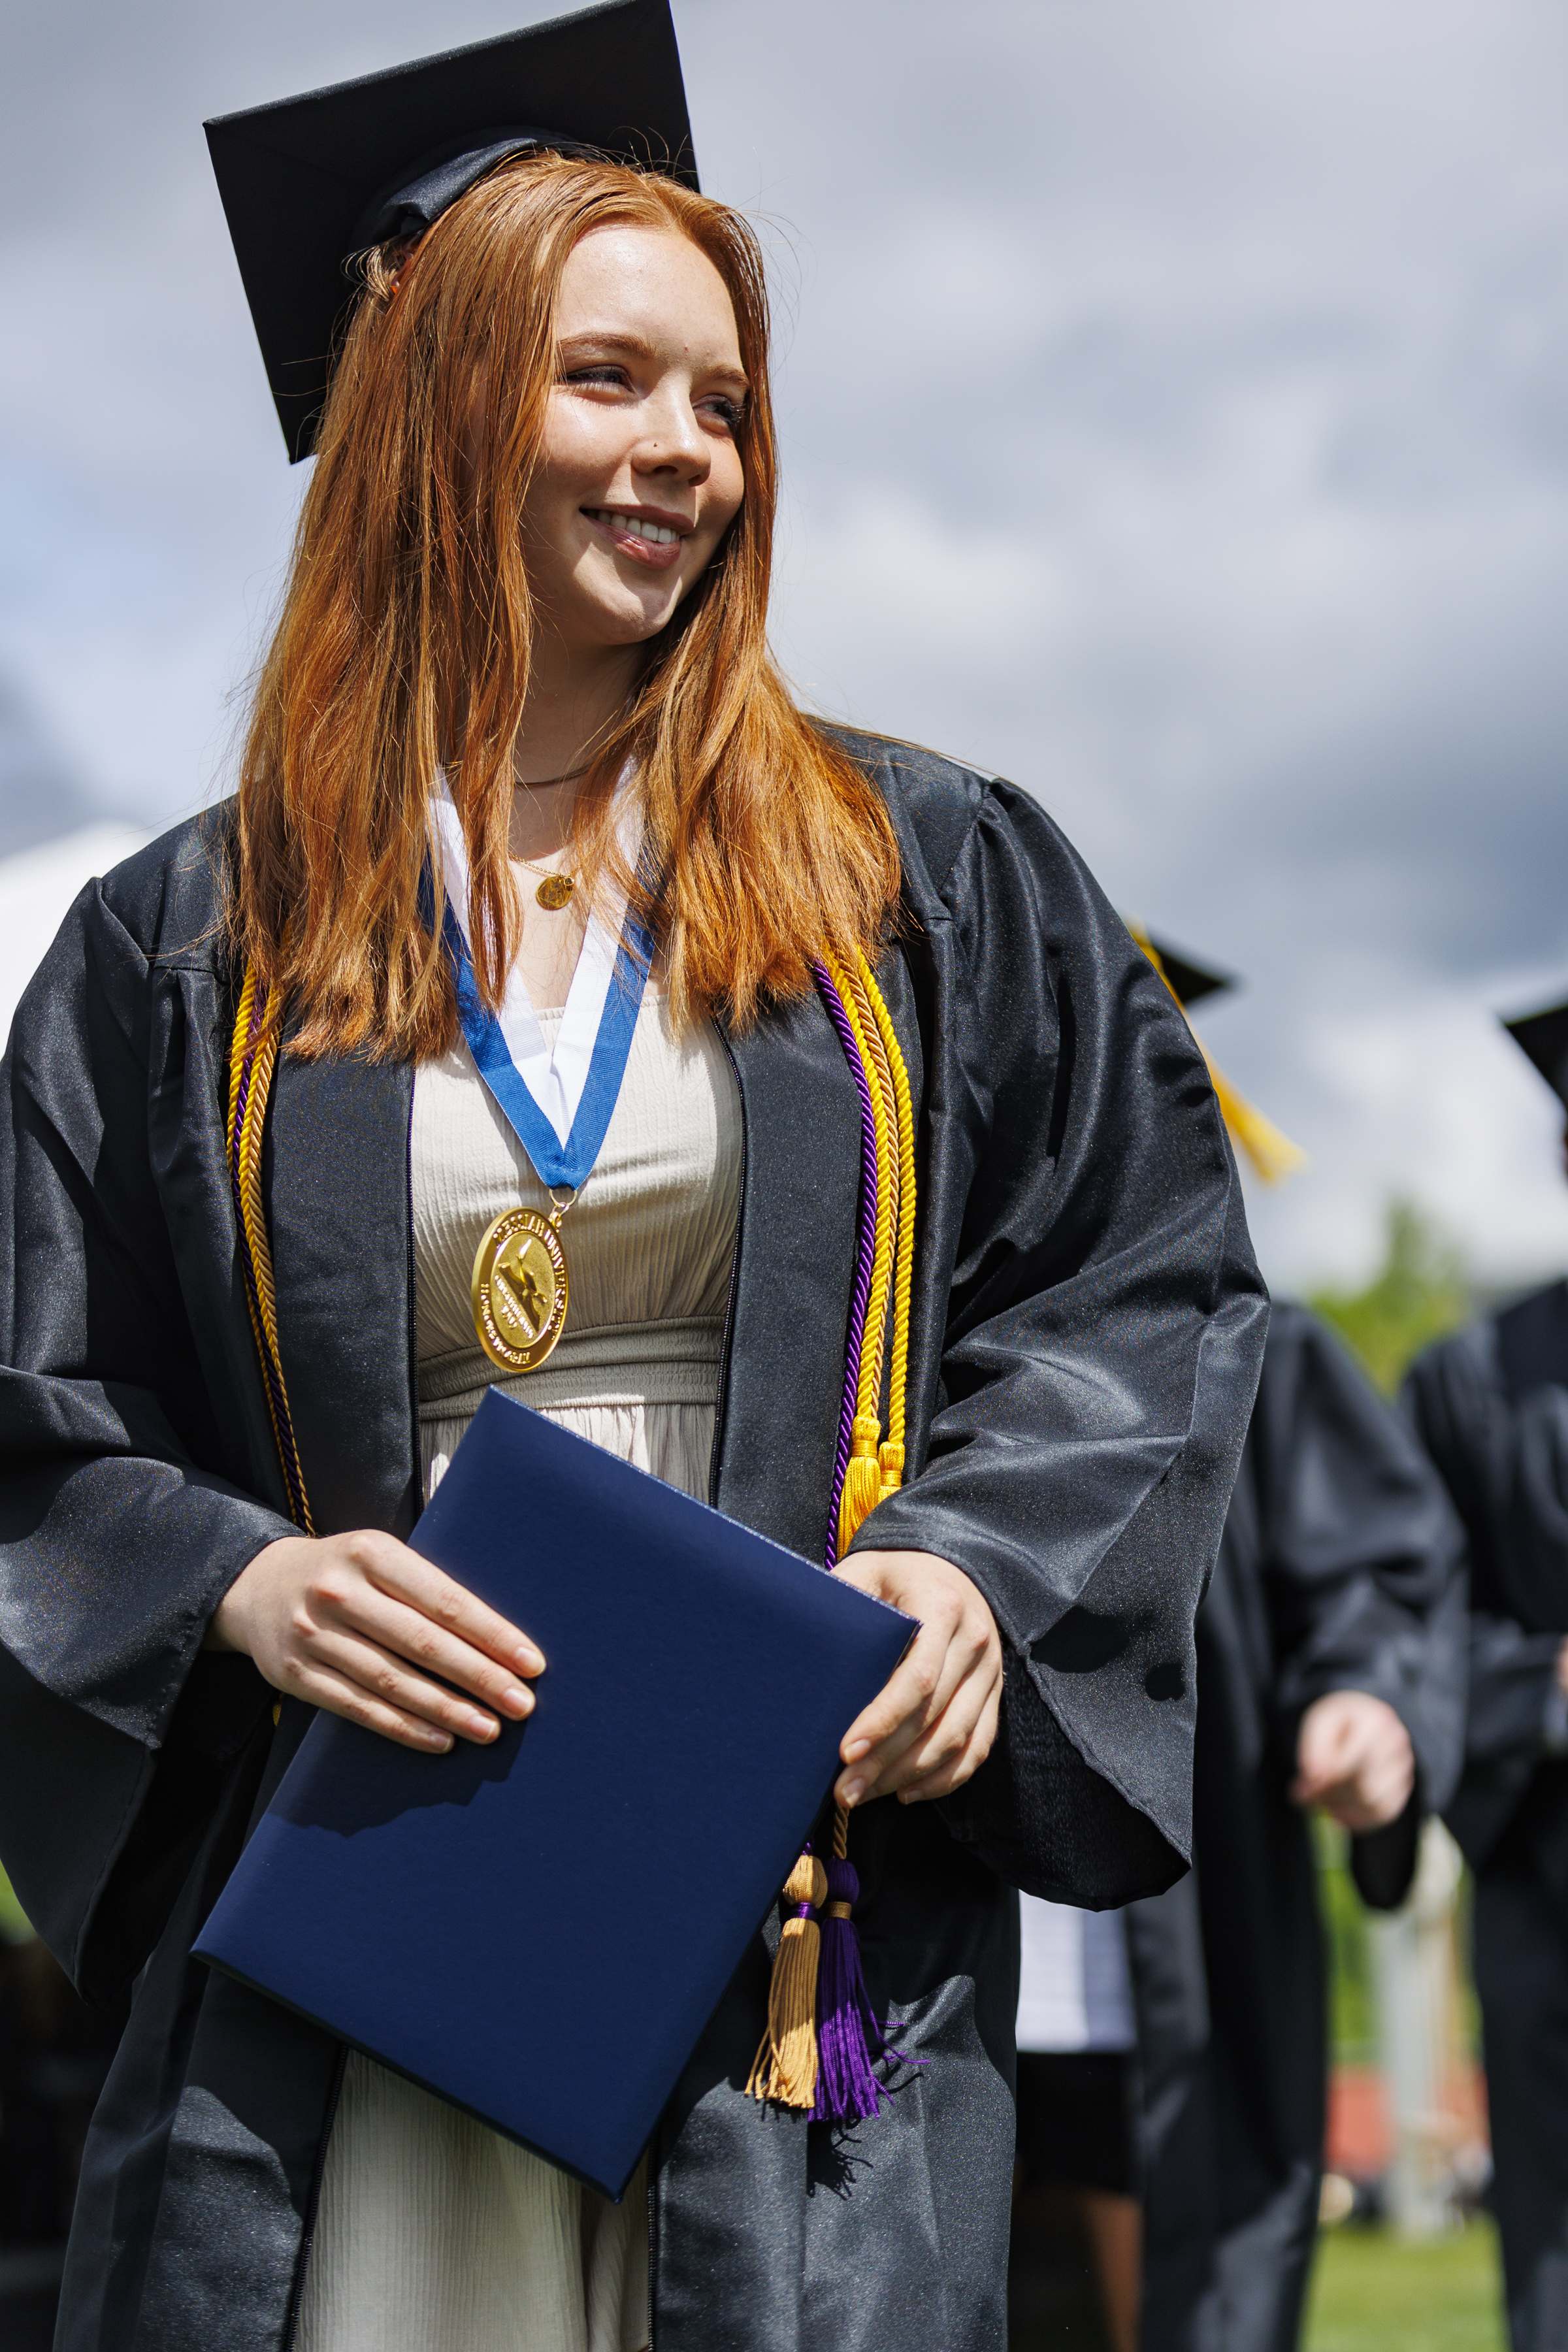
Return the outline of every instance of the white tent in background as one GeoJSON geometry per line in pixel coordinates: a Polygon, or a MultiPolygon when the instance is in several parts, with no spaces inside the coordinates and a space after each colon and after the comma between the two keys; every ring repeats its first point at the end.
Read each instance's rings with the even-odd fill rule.
{"type": "Polygon", "coordinates": [[[150,830],[121,822],[103,821],[0,859],[0,1037],[7,1036],[17,1003],[82,887],[137,851],[154,836],[150,830]]]}

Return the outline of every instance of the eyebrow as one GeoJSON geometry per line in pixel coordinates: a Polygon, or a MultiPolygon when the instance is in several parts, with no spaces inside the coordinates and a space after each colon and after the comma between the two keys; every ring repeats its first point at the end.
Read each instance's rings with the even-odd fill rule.
{"type": "MultiPolygon", "coordinates": [[[[656,349],[643,338],[610,331],[585,330],[561,339],[557,349],[562,355],[589,349],[647,359],[658,358],[656,349]]],[[[749,389],[749,381],[742,368],[720,362],[698,372],[721,377],[749,389]]]]}

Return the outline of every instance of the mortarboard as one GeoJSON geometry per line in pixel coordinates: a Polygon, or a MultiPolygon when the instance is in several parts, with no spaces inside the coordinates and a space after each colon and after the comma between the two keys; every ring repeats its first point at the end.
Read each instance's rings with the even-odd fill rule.
{"type": "Polygon", "coordinates": [[[1154,961],[1184,1010],[1212,994],[1230,990],[1239,984],[1235,976],[1210,971],[1158,940],[1142,932],[1136,924],[1129,924],[1134,937],[1154,961]]]}
{"type": "MultiPolygon", "coordinates": [[[[1233,1139],[1265,1182],[1273,1183],[1306,1164],[1306,1155],[1234,1087],[1215,1064],[1194,1030],[1194,1037],[1207,1067],[1222,1113],[1233,1139]]],[[[1155,940],[1141,924],[1128,918],[1127,928],[1184,1013],[1199,1000],[1238,985],[1236,977],[1213,971],[1155,940]]]]}
{"type": "Polygon", "coordinates": [[[503,158],[531,146],[602,153],[698,185],[680,64],[668,0],[610,0],[608,4],[345,83],[209,121],[205,129],[237,257],[291,461],[310,455],[329,376],[335,333],[352,291],[343,266],[352,255],[397,236],[415,237],[503,158]]]}
{"type": "Polygon", "coordinates": [[[1503,1025],[1564,1106],[1568,1109],[1568,1003],[1532,1014],[1504,1021],[1503,1025]]]}

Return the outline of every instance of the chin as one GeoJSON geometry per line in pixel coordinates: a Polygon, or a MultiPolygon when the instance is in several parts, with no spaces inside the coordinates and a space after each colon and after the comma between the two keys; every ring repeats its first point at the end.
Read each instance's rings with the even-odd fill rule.
{"type": "Polygon", "coordinates": [[[607,646],[642,643],[658,635],[668,625],[683,602],[685,592],[664,592],[654,604],[628,593],[595,599],[591,609],[583,614],[580,625],[584,638],[607,646]]]}

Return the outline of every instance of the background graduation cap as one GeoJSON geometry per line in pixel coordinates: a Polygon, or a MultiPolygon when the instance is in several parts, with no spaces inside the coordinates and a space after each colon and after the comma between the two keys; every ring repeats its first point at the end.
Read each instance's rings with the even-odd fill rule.
{"type": "Polygon", "coordinates": [[[291,460],[310,455],[329,376],[335,333],[353,290],[343,269],[350,256],[396,236],[415,237],[505,156],[532,146],[604,154],[699,185],[669,0],[609,0],[609,4],[302,96],[208,121],[207,142],[268,375],[291,460]]]}
{"type": "Polygon", "coordinates": [[[1156,966],[1184,1010],[1208,996],[1235,988],[1239,984],[1235,976],[1209,971],[1161,940],[1156,940],[1135,923],[1130,922],[1128,928],[1156,966]]]}
{"type": "Polygon", "coordinates": [[[1568,1110],[1568,1003],[1531,1014],[1503,1022],[1503,1025],[1568,1110]]]}
{"type": "MultiPolygon", "coordinates": [[[[1206,1065],[1224,1118],[1236,1144],[1265,1183],[1274,1183],[1307,1164],[1307,1155],[1235,1088],[1214,1062],[1194,1029],[1193,1034],[1206,1065]]],[[[1149,959],[1184,1013],[1197,1001],[1239,985],[1235,976],[1212,971],[1155,940],[1137,922],[1126,918],[1130,933],[1149,959]]]]}

